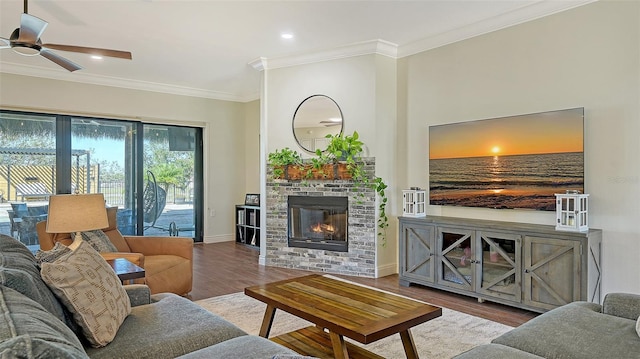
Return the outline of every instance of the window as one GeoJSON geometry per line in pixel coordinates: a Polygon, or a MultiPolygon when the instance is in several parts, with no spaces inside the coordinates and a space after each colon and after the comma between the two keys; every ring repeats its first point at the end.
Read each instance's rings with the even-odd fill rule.
{"type": "Polygon", "coordinates": [[[141,122],[5,111],[0,112],[0,233],[11,235],[29,246],[38,247],[35,223],[46,218],[48,196],[55,193],[104,193],[106,205],[118,207],[118,226],[123,234],[192,236],[196,241],[202,241],[202,132],[200,128],[147,124],[141,122]]]}

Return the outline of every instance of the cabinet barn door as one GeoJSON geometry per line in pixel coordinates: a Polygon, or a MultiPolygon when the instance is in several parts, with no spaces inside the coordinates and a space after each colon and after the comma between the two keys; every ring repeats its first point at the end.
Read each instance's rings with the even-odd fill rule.
{"type": "Polygon", "coordinates": [[[476,249],[477,251],[476,258],[481,259],[476,267],[476,289],[479,293],[516,302],[521,302],[522,292],[522,281],[521,276],[522,272],[521,261],[521,235],[510,233],[478,232],[478,236],[479,244],[476,249]]]}
{"type": "Polygon", "coordinates": [[[530,236],[526,236],[524,252],[524,288],[525,304],[548,310],[580,299],[581,287],[581,256],[580,245],[579,241],[551,239],[530,236]]]}
{"type": "Polygon", "coordinates": [[[418,283],[434,283],[434,256],[435,226],[414,226],[403,224],[401,227],[401,269],[401,276],[409,279],[418,283]]]}
{"type": "Polygon", "coordinates": [[[475,287],[475,278],[474,271],[478,261],[475,257],[475,248],[476,246],[475,231],[470,229],[449,227],[438,227],[438,276],[437,283],[449,287],[461,289],[466,291],[473,292],[475,287]]]}

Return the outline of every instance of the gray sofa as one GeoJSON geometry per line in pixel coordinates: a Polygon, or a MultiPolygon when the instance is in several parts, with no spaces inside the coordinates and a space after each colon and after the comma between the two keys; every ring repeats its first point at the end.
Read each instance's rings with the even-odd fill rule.
{"type": "Polygon", "coordinates": [[[636,322],[640,314],[640,295],[617,293],[611,293],[605,296],[602,305],[586,302],[573,302],[545,313],[512,330],[493,340],[491,344],[480,346],[454,357],[458,359],[484,358],[503,359],[533,358],[592,359],[614,358],[619,359],[640,359],[640,337],[636,331],[636,322]]]}
{"type": "Polygon", "coordinates": [[[170,293],[151,295],[146,285],[130,285],[125,287],[131,302],[132,310],[118,330],[115,339],[103,348],[92,348],[82,337],[75,334],[75,326],[70,315],[49,289],[40,276],[39,267],[33,254],[21,243],[9,236],[0,235],[0,306],[3,314],[0,318],[0,358],[173,358],[183,356],[187,358],[271,358],[277,355],[296,354],[290,350],[261,337],[249,335],[231,323],[209,312],[187,299],[170,293]]]}

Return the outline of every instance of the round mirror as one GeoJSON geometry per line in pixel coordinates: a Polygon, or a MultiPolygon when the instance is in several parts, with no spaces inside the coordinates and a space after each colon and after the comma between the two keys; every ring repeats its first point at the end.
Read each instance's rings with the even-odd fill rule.
{"type": "Polygon", "coordinates": [[[343,118],[341,110],[335,101],[329,97],[324,95],[314,95],[307,98],[299,104],[295,112],[292,123],[294,137],[302,149],[309,152],[314,152],[318,149],[324,151],[327,147],[329,139],[325,135],[339,135],[343,129],[343,118]]]}

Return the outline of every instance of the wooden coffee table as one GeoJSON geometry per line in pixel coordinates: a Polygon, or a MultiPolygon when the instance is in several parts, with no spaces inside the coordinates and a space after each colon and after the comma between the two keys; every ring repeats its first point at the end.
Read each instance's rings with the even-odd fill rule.
{"type": "Polygon", "coordinates": [[[425,303],[342,280],[334,277],[314,274],[312,275],[245,288],[245,294],[266,303],[267,307],[259,334],[267,339],[271,328],[276,309],[282,310],[304,319],[317,325],[278,336],[270,339],[299,353],[324,358],[383,358],[358,346],[345,341],[344,336],[364,344],[368,344],[396,333],[400,334],[407,358],[418,358],[417,351],[409,328],[443,315],[442,309],[425,303]]]}

